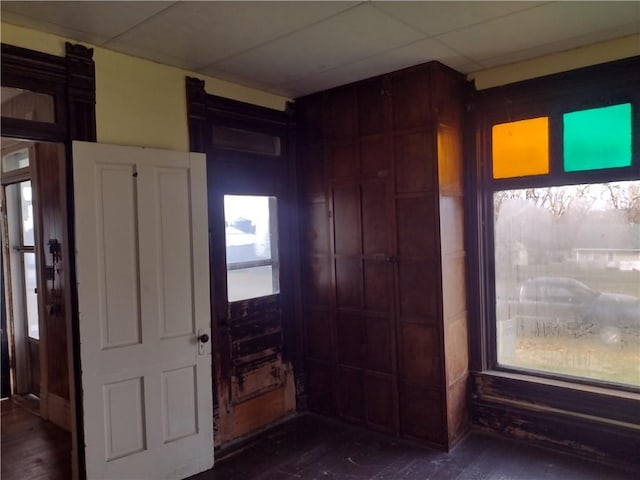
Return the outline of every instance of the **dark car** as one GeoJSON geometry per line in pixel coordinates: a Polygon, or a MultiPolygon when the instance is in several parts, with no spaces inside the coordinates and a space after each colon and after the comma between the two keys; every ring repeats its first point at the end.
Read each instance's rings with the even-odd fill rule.
{"type": "Polygon", "coordinates": [[[572,278],[562,277],[537,277],[523,283],[520,289],[518,316],[521,320],[521,328],[526,327],[526,322],[534,321],[537,329],[541,327],[559,334],[571,334],[575,335],[598,334],[605,343],[617,343],[629,335],[639,336],[640,332],[640,298],[629,295],[599,292],[572,278]]]}

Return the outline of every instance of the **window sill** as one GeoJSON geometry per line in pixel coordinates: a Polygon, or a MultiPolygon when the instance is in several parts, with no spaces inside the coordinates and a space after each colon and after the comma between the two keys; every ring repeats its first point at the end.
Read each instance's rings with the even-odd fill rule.
{"type": "Polygon", "coordinates": [[[489,401],[556,413],[571,416],[582,417],[607,423],[622,424],[640,428],[640,394],[552,379],[547,379],[529,375],[502,371],[491,370],[472,373],[472,394],[474,400],[489,401]]]}

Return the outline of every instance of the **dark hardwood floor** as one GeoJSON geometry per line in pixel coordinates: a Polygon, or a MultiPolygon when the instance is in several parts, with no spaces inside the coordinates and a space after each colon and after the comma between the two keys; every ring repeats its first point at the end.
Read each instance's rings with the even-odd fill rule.
{"type": "Polygon", "coordinates": [[[239,453],[217,462],[215,469],[193,476],[189,480],[291,480],[295,479],[386,480],[424,480],[428,479],[487,480],[619,480],[640,478],[640,469],[636,472],[618,470],[601,464],[495,437],[472,433],[449,453],[430,450],[404,444],[394,438],[353,427],[314,415],[309,414],[300,416],[265,433],[239,453]]]}
{"type": "MultiPolygon", "coordinates": [[[[193,476],[189,480],[328,480],[427,480],[633,480],[640,478],[640,466],[636,472],[620,470],[601,464],[495,437],[472,433],[449,453],[431,450],[405,444],[392,437],[375,433],[311,414],[305,414],[297,417],[260,435],[239,452],[217,462],[215,469],[193,476]]],[[[12,400],[1,401],[2,409],[1,480],[70,480],[70,434],[39,418],[12,400]]]]}
{"type": "Polygon", "coordinates": [[[42,419],[17,402],[13,399],[1,400],[1,449],[0,456],[2,480],[67,480],[71,478],[71,437],[70,433],[42,419]]]}

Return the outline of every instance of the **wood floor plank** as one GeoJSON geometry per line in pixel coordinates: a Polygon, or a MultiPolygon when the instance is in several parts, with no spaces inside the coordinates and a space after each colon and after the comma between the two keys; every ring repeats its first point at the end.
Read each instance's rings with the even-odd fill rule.
{"type": "Polygon", "coordinates": [[[3,480],[67,480],[71,478],[71,437],[70,433],[42,419],[16,403],[12,398],[1,401],[1,443],[0,447],[1,463],[0,473],[3,480]]]}
{"type": "Polygon", "coordinates": [[[311,414],[305,414],[260,435],[240,453],[216,462],[214,469],[192,477],[188,480],[331,480],[524,480],[635,480],[640,477],[640,464],[638,472],[619,470],[605,465],[507,440],[503,438],[472,433],[449,453],[427,449],[403,443],[396,438],[339,423],[333,420],[311,414]]]}

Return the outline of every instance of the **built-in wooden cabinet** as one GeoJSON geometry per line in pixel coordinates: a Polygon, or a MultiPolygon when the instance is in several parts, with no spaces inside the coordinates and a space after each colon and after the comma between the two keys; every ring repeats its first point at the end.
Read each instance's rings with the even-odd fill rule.
{"type": "Polygon", "coordinates": [[[466,385],[468,368],[462,187],[462,122],[465,88],[463,75],[434,62],[305,97],[297,101],[299,195],[301,231],[301,282],[307,401],[312,410],[444,448],[450,447],[467,427],[466,385]]]}

